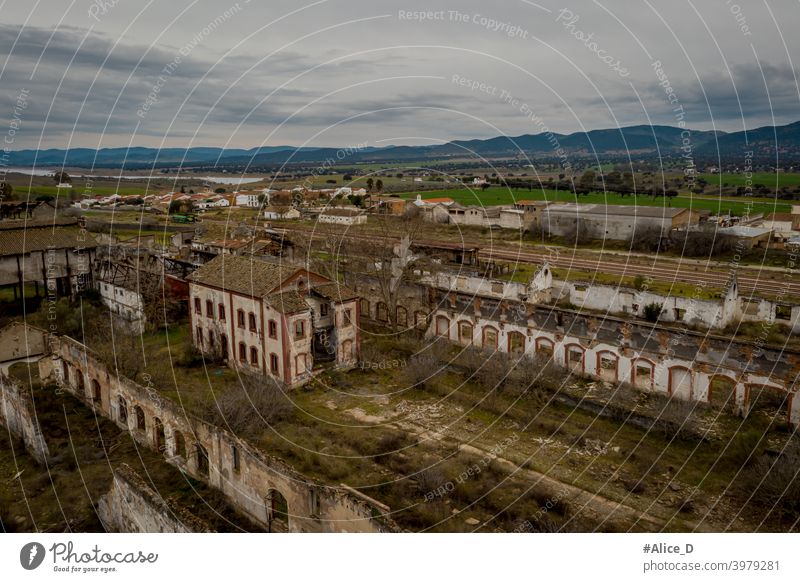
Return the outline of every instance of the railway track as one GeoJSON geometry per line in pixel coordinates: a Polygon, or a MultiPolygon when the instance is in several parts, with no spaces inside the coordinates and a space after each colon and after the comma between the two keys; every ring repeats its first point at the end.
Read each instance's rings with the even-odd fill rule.
{"type": "MultiPolygon", "coordinates": [[[[469,241],[463,240],[455,243],[479,248],[478,257],[482,260],[498,260],[515,263],[540,265],[545,261],[556,268],[592,273],[596,272],[629,277],[641,276],[664,282],[687,284],[719,289],[726,287],[735,271],[740,294],[745,295],[757,294],[778,301],[800,298],[800,280],[776,269],[759,269],[747,266],[727,266],[723,263],[707,263],[693,259],[683,260],[667,258],[650,260],[637,255],[626,258],[618,258],[618,254],[595,257],[580,256],[581,251],[558,247],[558,253],[500,246],[482,247],[478,241],[472,245],[469,241]]],[[[346,235],[349,239],[366,243],[385,243],[389,237],[378,235],[353,233],[346,235]]],[[[287,233],[302,232],[309,236],[313,231],[315,237],[321,238],[328,235],[305,226],[285,224],[279,227],[287,233]]],[[[428,239],[417,242],[426,245],[453,244],[453,241],[428,239]]]]}

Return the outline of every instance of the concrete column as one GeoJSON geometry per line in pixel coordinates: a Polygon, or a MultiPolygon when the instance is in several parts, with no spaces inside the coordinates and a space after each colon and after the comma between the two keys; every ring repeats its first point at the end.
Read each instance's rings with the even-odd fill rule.
{"type": "Polygon", "coordinates": [[[746,418],[749,412],[748,407],[746,401],[746,388],[745,383],[737,382],[735,389],[735,413],[746,418]]]}

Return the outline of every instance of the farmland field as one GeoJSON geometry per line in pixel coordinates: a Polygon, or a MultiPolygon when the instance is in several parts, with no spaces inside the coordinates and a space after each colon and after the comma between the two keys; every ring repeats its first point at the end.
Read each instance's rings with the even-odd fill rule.
{"type": "MultiPolygon", "coordinates": [[[[705,197],[682,195],[669,199],[644,196],[621,196],[615,193],[593,192],[587,195],[582,195],[577,198],[569,191],[515,189],[501,188],[491,188],[484,190],[455,189],[423,192],[422,199],[449,197],[462,205],[482,205],[487,206],[513,204],[517,200],[546,200],[552,202],[572,202],[620,205],[667,206],[709,210],[713,213],[729,213],[741,216],[749,199],[732,199],[728,198],[716,199],[705,197]]],[[[761,201],[749,200],[752,204],[750,213],[790,212],[792,205],[782,202],[759,199],[761,201]]],[[[416,193],[401,194],[406,199],[415,199],[416,193]]]]}
{"type": "MultiPolygon", "coordinates": [[[[800,186],[800,173],[786,173],[756,172],[752,174],[752,185],[760,184],[769,188],[775,188],[777,182],[778,187],[788,186],[786,187],[800,186]]],[[[732,186],[743,186],[746,182],[746,177],[742,174],[698,174],[698,178],[702,178],[711,185],[726,184],[732,186]]]]}

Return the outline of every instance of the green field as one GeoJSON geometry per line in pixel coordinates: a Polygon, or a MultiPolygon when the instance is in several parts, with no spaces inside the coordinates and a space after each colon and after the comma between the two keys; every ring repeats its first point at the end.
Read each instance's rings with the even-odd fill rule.
{"type": "MultiPolygon", "coordinates": [[[[762,200],[758,202],[746,198],[736,199],[727,198],[716,200],[707,196],[702,197],[682,195],[670,199],[641,196],[636,197],[628,196],[624,197],[614,193],[595,192],[577,197],[569,191],[540,190],[530,191],[526,189],[490,188],[484,191],[464,189],[456,189],[422,192],[422,199],[448,197],[464,205],[481,205],[488,206],[512,204],[520,200],[546,200],[552,202],[571,202],[609,204],[616,205],[666,206],[682,208],[706,209],[714,213],[720,212],[741,215],[745,209],[747,201],[753,203],[749,213],[791,212],[791,204],[762,200]]],[[[402,198],[413,199],[417,197],[415,193],[401,194],[402,198]]]]}
{"type": "MultiPolygon", "coordinates": [[[[779,187],[788,186],[786,187],[800,186],[800,173],[785,173],[757,172],[752,174],[751,183],[753,185],[759,184],[771,188],[779,187]]],[[[704,179],[708,184],[715,185],[720,184],[734,186],[744,186],[747,180],[743,174],[698,174],[698,178],[704,179]]]]}

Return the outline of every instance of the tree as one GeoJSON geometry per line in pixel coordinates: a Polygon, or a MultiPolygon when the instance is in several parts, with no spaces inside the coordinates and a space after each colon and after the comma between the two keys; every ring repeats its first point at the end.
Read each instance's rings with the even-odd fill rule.
{"type": "Polygon", "coordinates": [[[181,194],[182,193],[186,193],[186,190],[184,185],[182,185],[180,189],[181,194]]]}
{"type": "Polygon", "coordinates": [[[402,289],[416,281],[423,271],[432,272],[436,266],[424,257],[419,257],[412,252],[413,243],[421,237],[425,223],[418,208],[414,207],[402,216],[396,216],[380,214],[373,217],[381,240],[386,242],[371,245],[369,254],[364,252],[363,243],[348,241],[348,246],[340,250],[340,254],[347,253],[347,268],[343,269],[345,280],[356,278],[366,278],[371,286],[375,286],[375,293],[387,307],[389,323],[393,331],[398,331],[397,308],[400,303],[400,294],[402,289]]]}
{"type": "Polygon", "coordinates": [[[593,170],[586,170],[580,178],[579,183],[582,189],[590,190],[594,189],[596,174],[593,170]]]}
{"type": "Polygon", "coordinates": [[[375,185],[377,191],[382,192],[383,190],[383,183],[381,179],[378,179],[375,185]]]}
{"type": "Polygon", "coordinates": [[[0,182],[0,200],[5,200],[11,198],[13,192],[13,188],[11,184],[7,182],[3,181],[4,182],[0,182]]]}
{"type": "Polygon", "coordinates": [[[712,256],[722,254],[734,250],[736,243],[735,237],[727,234],[723,234],[710,230],[687,231],[674,231],[670,238],[670,242],[682,255],[689,256],[712,256]]]}
{"type": "Polygon", "coordinates": [[[640,228],[633,233],[628,241],[629,249],[636,251],[642,251],[657,252],[666,250],[669,240],[667,236],[663,234],[660,228],[656,226],[640,228]]]}
{"type": "Polygon", "coordinates": [[[217,188],[213,191],[217,194],[222,194],[226,192],[226,189],[221,187],[217,188]]]}
{"type": "Polygon", "coordinates": [[[56,184],[71,183],[71,178],[66,172],[62,171],[54,172],[53,179],[56,184]]]}
{"type": "Polygon", "coordinates": [[[187,213],[192,211],[192,202],[185,200],[174,200],[170,202],[168,209],[168,214],[176,214],[187,213]]]}
{"type": "Polygon", "coordinates": [[[353,180],[353,175],[351,174],[346,174],[343,176],[343,180],[347,182],[349,182],[353,180]]]}
{"type": "Polygon", "coordinates": [[[650,303],[644,306],[643,314],[645,319],[650,322],[657,322],[661,314],[662,310],[662,305],[655,303],[650,303]]]}
{"type": "Polygon", "coordinates": [[[367,190],[371,192],[373,190],[374,182],[372,178],[371,177],[366,180],[366,182],[367,190]]]}

